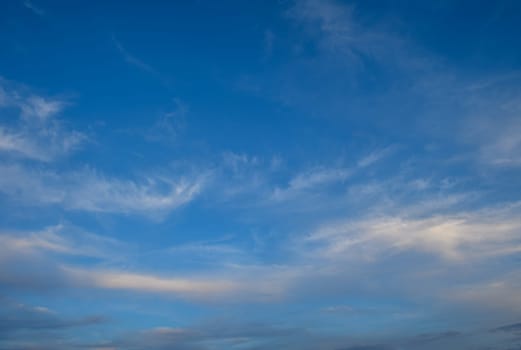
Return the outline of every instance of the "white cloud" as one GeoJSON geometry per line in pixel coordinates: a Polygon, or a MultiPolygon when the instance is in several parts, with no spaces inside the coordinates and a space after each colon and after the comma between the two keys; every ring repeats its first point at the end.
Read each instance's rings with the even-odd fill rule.
{"type": "Polygon", "coordinates": [[[358,168],[364,168],[370,166],[391,154],[396,148],[395,146],[389,146],[382,149],[376,150],[367,155],[359,160],[357,164],[358,168]]]}
{"type": "Polygon", "coordinates": [[[184,278],[164,277],[155,275],[134,273],[127,273],[118,271],[85,270],[69,268],[64,268],[65,273],[78,284],[87,287],[120,290],[127,290],[137,292],[159,293],[168,295],[195,298],[216,298],[225,296],[235,292],[242,287],[233,281],[208,278],[184,278]]]}
{"type": "Polygon", "coordinates": [[[0,78],[0,106],[6,110],[13,109],[19,114],[8,123],[9,119],[5,118],[6,123],[0,126],[0,152],[10,156],[48,162],[71,153],[79,147],[87,138],[83,133],[65,128],[63,124],[56,117],[64,108],[67,104],[65,100],[54,98],[47,98],[35,95],[26,88],[0,78]]]}
{"type": "Polygon", "coordinates": [[[130,253],[130,246],[116,239],[87,232],[71,225],[59,224],[36,231],[4,230],[0,230],[0,256],[4,259],[10,256],[20,257],[25,256],[29,257],[34,256],[56,256],[75,256],[97,258],[105,262],[121,260],[125,254],[130,253]]]}
{"type": "Polygon", "coordinates": [[[67,104],[65,100],[57,98],[52,98],[40,96],[33,93],[27,87],[5,79],[0,76],[0,107],[11,107],[19,110],[22,118],[34,121],[44,121],[49,118],[54,116],[61,112],[67,104]]]}
{"type": "Polygon", "coordinates": [[[66,131],[58,124],[53,124],[38,128],[24,126],[14,129],[0,127],[0,151],[15,157],[19,157],[46,162],[52,161],[59,157],[69,154],[80,147],[81,144],[86,140],[86,136],[80,132],[72,131],[66,131]]]}
{"type": "Polygon", "coordinates": [[[277,187],[272,191],[270,199],[277,201],[293,199],[306,192],[323,192],[324,187],[344,182],[357,172],[379,161],[390,154],[395,147],[390,146],[388,147],[374,151],[357,161],[356,165],[350,168],[346,167],[331,167],[321,166],[305,170],[295,174],[289,181],[286,187],[277,187]]]}
{"type": "Polygon", "coordinates": [[[433,254],[445,259],[456,261],[468,259],[486,259],[494,256],[513,254],[521,251],[521,241],[519,237],[521,226],[519,203],[499,208],[488,208],[473,212],[464,212],[445,215],[432,214],[426,217],[386,216],[361,220],[352,220],[323,226],[309,235],[306,240],[319,247],[317,252],[325,257],[331,258],[354,257],[362,255],[366,258],[374,258],[383,252],[390,253],[410,250],[433,254]]]}
{"type": "Polygon", "coordinates": [[[94,212],[129,213],[140,213],[159,218],[170,211],[191,201],[199,192],[204,182],[205,175],[194,176],[190,178],[182,176],[154,176],[144,177],[139,180],[122,179],[105,176],[94,170],[86,168],[77,171],[59,172],[52,171],[43,167],[31,166],[21,163],[10,163],[13,159],[22,158],[47,162],[51,162],[76,150],[87,138],[83,133],[67,130],[56,117],[62,110],[66,104],[65,100],[46,98],[35,95],[27,88],[0,78],[0,106],[7,111],[16,111],[15,119],[10,121],[6,118],[6,125],[0,125],[0,150],[9,161],[0,164],[2,175],[0,179],[0,191],[17,201],[27,204],[56,204],[72,210],[80,210],[94,212]]]}
{"type": "Polygon", "coordinates": [[[310,188],[324,184],[341,181],[345,180],[351,173],[348,169],[342,168],[336,169],[316,169],[308,171],[304,173],[299,174],[290,180],[289,184],[289,188],[297,190],[310,188]]]}
{"type": "Polygon", "coordinates": [[[300,0],[294,2],[294,6],[290,8],[288,14],[290,18],[307,29],[308,33],[322,51],[328,55],[339,55],[344,61],[350,63],[344,67],[355,66],[357,69],[364,65],[362,57],[369,58],[386,65],[392,64],[396,67],[406,67],[410,69],[416,68],[420,62],[407,46],[404,40],[378,25],[361,25],[355,15],[355,10],[354,6],[344,4],[338,1],[328,0],[300,0]]]}
{"type": "Polygon", "coordinates": [[[66,104],[65,101],[59,100],[53,100],[44,98],[44,97],[33,95],[27,97],[17,102],[22,114],[22,117],[29,118],[37,118],[43,121],[57,114],[62,111],[66,104]]]}
{"type": "Polygon", "coordinates": [[[87,168],[79,171],[59,173],[14,165],[0,165],[1,171],[3,175],[0,179],[0,191],[8,195],[14,200],[30,205],[57,204],[71,210],[81,210],[85,211],[129,214],[133,213],[147,215],[153,217],[161,217],[165,214],[193,200],[200,193],[205,181],[205,174],[193,177],[150,176],[139,181],[106,177],[91,169],[87,168]]]}
{"type": "Polygon", "coordinates": [[[68,194],[66,202],[71,208],[90,211],[130,213],[149,213],[169,211],[187,203],[198,195],[204,183],[204,177],[200,176],[195,178],[184,178],[150,177],[141,182],[109,178],[100,175],[93,171],[86,171],[72,175],[77,182],[68,194]]]}
{"type": "Polygon", "coordinates": [[[352,174],[352,170],[340,167],[336,168],[319,167],[310,169],[298,173],[289,180],[287,186],[283,187],[276,186],[269,194],[268,199],[271,202],[286,202],[301,198],[303,195],[313,193],[322,193],[325,187],[344,182],[352,174]]]}

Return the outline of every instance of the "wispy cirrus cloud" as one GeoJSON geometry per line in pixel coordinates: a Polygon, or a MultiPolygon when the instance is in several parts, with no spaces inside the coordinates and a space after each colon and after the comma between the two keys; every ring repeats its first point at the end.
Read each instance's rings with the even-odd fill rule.
{"type": "Polygon", "coordinates": [[[111,37],[113,43],[118,51],[122,56],[125,61],[129,64],[154,75],[158,75],[158,73],[153,67],[146,63],[141,60],[134,55],[130,53],[116,37],[113,33],[111,37]]]}
{"type": "Polygon", "coordinates": [[[142,214],[148,216],[160,218],[171,211],[191,201],[198,195],[205,183],[206,175],[202,175],[190,178],[184,177],[153,175],[143,177],[139,180],[123,179],[105,176],[93,169],[85,168],[77,171],[63,172],[56,172],[38,168],[32,168],[16,164],[4,164],[0,166],[4,175],[0,181],[0,191],[8,196],[13,200],[28,205],[58,205],[70,210],[127,214],[142,214]]]}
{"type": "MultiPolygon", "coordinates": [[[[164,175],[146,175],[138,179],[117,178],[106,176],[94,169],[85,167],[75,171],[54,170],[51,163],[72,153],[82,146],[88,138],[84,133],[68,129],[58,117],[68,104],[67,99],[38,96],[30,89],[14,82],[0,79],[0,107],[4,113],[0,127],[0,153],[5,157],[0,164],[3,175],[0,181],[0,191],[16,202],[31,205],[57,205],[69,210],[126,214],[141,213],[151,217],[160,218],[170,211],[187,203],[197,196],[207,179],[207,173],[193,177],[164,175]],[[22,160],[38,161],[43,164],[33,165],[22,162],[22,160]]],[[[159,132],[168,134],[162,135],[169,138],[172,134],[170,116],[157,126],[154,136],[159,132]]]]}
{"type": "MultiPolygon", "coordinates": [[[[245,259],[244,245],[186,243],[169,252],[187,252],[196,260],[198,250],[206,260],[188,277],[171,271],[151,272],[137,266],[133,271],[66,264],[49,263],[49,271],[63,286],[166,295],[171,294],[183,299],[210,300],[278,300],[297,295],[302,289],[311,294],[322,293],[308,286],[323,285],[326,294],[340,295],[361,276],[345,267],[347,258],[360,271],[378,280],[381,276],[372,269],[372,264],[390,263],[400,259],[400,254],[414,254],[428,259],[433,256],[446,263],[460,266],[470,261],[487,261],[515,254],[519,243],[516,234],[521,226],[517,219],[519,205],[515,203],[472,209],[461,209],[460,202],[473,197],[459,196],[457,190],[431,179],[428,186],[414,177],[383,179],[368,205],[372,209],[363,216],[342,216],[340,210],[334,215],[317,215],[308,222],[317,229],[311,231],[300,228],[289,237],[280,237],[277,248],[287,254],[281,265],[245,259]],[[393,198],[392,205],[380,205],[384,197],[393,198]],[[441,191],[433,198],[433,191],[441,191]],[[338,283],[328,284],[334,278],[338,283]],[[420,193],[411,197],[409,192],[420,193]]],[[[54,172],[15,165],[4,165],[2,173],[7,174],[0,183],[4,193],[23,202],[39,201],[44,204],[57,204],[67,209],[95,212],[152,215],[169,212],[196,198],[206,179],[187,175],[176,177],[167,172],[130,179],[109,177],[89,168],[66,172],[54,172]]],[[[311,203],[315,208],[319,205],[336,206],[341,198],[344,206],[351,195],[353,200],[361,201],[363,193],[347,191],[354,185],[345,181],[352,174],[374,165],[381,157],[369,157],[375,160],[368,163],[355,160],[353,168],[314,168],[308,171],[294,173],[287,182],[300,194],[310,192],[324,195],[324,186],[341,184],[344,191],[319,197],[324,203],[311,203]]],[[[269,177],[273,169],[270,162],[244,154],[226,154],[224,167],[233,173],[235,181],[251,183],[260,167],[263,179],[261,187],[247,188],[262,204],[263,209],[286,213],[294,210],[294,205],[282,209],[278,203],[266,199],[275,182],[269,177]]],[[[35,237],[30,236],[16,240],[5,238],[11,245],[39,251],[43,254],[72,254],[74,243],[52,235],[35,237]]],[[[6,276],[6,283],[21,285],[29,278],[15,278],[11,273],[6,276]]],[[[425,297],[438,298],[439,289],[431,292],[414,291],[425,297]]],[[[213,175],[210,185],[221,184],[221,173],[213,175]]],[[[404,273],[405,285],[414,284],[415,279],[404,273]]],[[[409,274],[421,273],[420,268],[411,267],[409,274]]],[[[375,293],[374,289],[364,286],[366,293],[375,293]]],[[[296,196],[296,203],[306,197],[296,196]]]]}
{"type": "MultiPolygon", "coordinates": [[[[82,117],[94,111],[107,112],[101,149],[64,159],[86,143],[87,135],[70,129],[64,119],[70,101],[60,96],[50,96],[0,80],[0,202],[6,222],[25,227],[65,217],[89,228],[103,226],[104,237],[64,224],[32,230],[0,230],[0,292],[38,300],[38,307],[0,307],[0,349],[177,349],[181,350],[236,349],[363,350],[512,349],[519,344],[520,286],[518,259],[521,252],[521,213],[517,189],[520,145],[518,77],[481,81],[471,65],[461,70],[412,41],[431,23],[420,15],[404,35],[390,21],[386,7],[326,0],[297,0],[263,8],[259,15],[270,14],[266,21],[252,25],[258,42],[251,45],[244,22],[228,21],[216,31],[199,30],[198,18],[176,21],[175,15],[196,13],[210,29],[221,19],[214,15],[209,24],[199,5],[157,16],[157,26],[168,30],[171,20],[188,30],[174,33],[180,38],[204,42],[208,33],[216,43],[183,52],[183,64],[164,71],[189,70],[177,76],[195,113],[186,144],[178,136],[187,107],[181,100],[174,100],[175,106],[127,139],[112,128],[142,126],[166,96],[151,90],[138,90],[151,76],[162,79],[156,68],[155,52],[139,51],[141,38],[112,36],[112,49],[124,68],[135,70],[138,87],[124,86],[122,91],[140,91],[139,100],[128,102],[121,93],[109,99],[92,94],[82,117]],[[63,317],[46,307],[45,300],[72,311],[97,305],[113,314],[116,322],[94,335],[86,333],[87,317],[63,317]],[[244,80],[256,100],[226,90],[223,81],[249,70],[260,77],[244,80]],[[190,320],[223,314],[211,324],[190,320]],[[258,99],[264,93],[284,107],[258,99]],[[160,148],[175,139],[178,147],[160,148]],[[67,332],[80,327],[74,338],[67,332]],[[261,50],[263,61],[253,56],[261,50]],[[181,215],[168,215],[183,208],[181,215]]],[[[78,72],[86,81],[71,87],[97,92],[89,69],[78,72]]],[[[129,15],[141,23],[162,6],[129,15]]],[[[122,18],[116,21],[127,34],[137,22],[122,18]]],[[[24,6],[39,15],[39,8],[27,1],[24,6]]],[[[95,71],[95,76],[110,76],[111,69],[95,71]]],[[[406,6],[405,21],[418,8],[406,6]]],[[[45,42],[37,42],[34,48],[45,49],[45,42]]],[[[457,47],[446,41],[434,45],[457,47]]],[[[127,81],[110,84],[116,89],[127,81]]]]}
{"type": "Polygon", "coordinates": [[[166,144],[171,144],[176,141],[185,123],[185,119],[189,109],[187,105],[178,98],[174,98],[174,109],[167,112],[162,113],[145,133],[145,139],[149,141],[165,143],[166,144]]]}
{"type": "Polygon", "coordinates": [[[275,188],[270,199],[277,201],[285,201],[293,199],[308,191],[317,191],[319,188],[343,182],[353,173],[351,169],[339,167],[341,168],[316,168],[305,171],[295,175],[294,177],[290,179],[286,188],[275,188]]]}
{"type": "Polygon", "coordinates": [[[6,115],[14,109],[14,115],[10,117],[4,116],[0,125],[0,151],[8,156],[48,162],[67,155],[79,148],[88,138],[84,133],[66,128],[62,122],[56,117],[61,113],[68,103],[66,100],[58,98],[49,98],[36,95],[27,88],[0,78],[0,107],[6,115]]]}
{"type": "Polygon", "coordinates": [[[28,88],[24,86],[0,77],[0,107],[9,108],[14,108],[19,110],[21,117],[34,121],[43,121],[61,112],[67,104],[67,101],[62,99],[45,97],[37,95],[28,88]]]}
{"type": "Polygon", "coordinates": [[[482,211],[455,213],[448,215],[442,215],[432,214],[427,217],[379,217],[362,220],[348,220],[343,223],[334,224],[323,227],[314,232],[306,239],[321,248],[323,256],[331,258],[344,256],[352,257],[362,251],[365,258],[374,257],[384,252],[388,254],[393,251],[414,250],[436,254],[442,258],[451,260],[470,259],[486,259],[494,256],[509,255],[521,252],[521,241],[517,238],[521,228],[521,221],[517,219],[519,212],[519,204],[515,204],[500,208],[488,208],[482,211]]]}
{"type": "Polygon", "coordinates": [[[396,147],[389,146],[371,152],[357,160],[355,165],[351,166],[320,166],[302,171],[293,175],[285,188],[276,187],[273,192],[272,199],[277,200],[285,200],[294,198],[301,194],[314,191],[319,193],[324,192],[324,188],[328,186],[336,185],[340,184],[346,186],[347,180],[352,176],[356,175],[367,168],[390,155],[396,147]]]}
{"type": "Polygon", "coordinates": [[[80,229],[71,225],[63,224],[50,226],[38,231],[0,230],[0,241],[3,245],[1,250],[3,255],[10,254],[9,251],[15,252],[15,254],[54,254],[64,256],[80,256],[111,260],[116,258],[117,252],[129,251],[128,245],[115,239],[93,234],[80,229]]]}
{"type": "Polygon", "coordinates": [[[363,17],[356,3],[347,4],[340,1],[301,0],[288,3],[286,18],[299,29],[296,35],[299,40],[287,44],[300,47],[291,65],[279,67],[280,71],[273,69],[273,75],[247,78],[257,87],[255,94],[265,95],[313,115],[352,120],[356,126],[361,121],[349,116],[370,115],[367,122],[374,127],[393,130],[398,133],[418,135],[421,141],[444,144],[451,148],[453,158],[473,162],[484,168],[519,168],[520,141],[519,136],[519,71],[512,69],[496,73],[488,71],[465,74],[436,53],[427,51],[391,20],[363,17]],[[328,81],[327,93],[322,94],[315,89],[316,81],[328,81]],[[399,127],[389,115],[389,111],[398,111],[404,119],[399,127]],[[308,81],[303,75],[312,76],[308,81]]]}
{"type": "Polygon", "coordinates": [[[69,154],[75,150],[87,139],[83,133],[74,131],[70,132],[66,132],[59,124],[53,124],[42,128],[24,126],[16,129],[10,128],[0,128],[0,151],[11,156],[31,159],[46,162],[52,161],[59,157],[69,154]]]}
{"type": "Polygon", "coordinates": [[[217,197],[236,202],[244,202],[245,198],[250,198],[249,203],[265,208],[276,207],[281,205],[294,204],[292,208],[296,210],[307,203],[311,197],[323,198],[310,203],[309,208],[314,207],[317,211],[321,204],[332,204],[336,201],[330,197],[343,197],[337,190],[348,188],[352,185],[350,181],[353,176],[359,175],[391,154],[396,147],[390,146],[375,150],[361,157],[356,156],[351,159],[340,159],[334,163],[328,162],[305,166],[299,169],[289,170],[284,164],[285,160],[279,156],[265,158],[244,153],[225,152],[220,162],[215,168],[215,181],[219,182],[217,197]]]}
{"type": "Polygon", "coordinates": [[[36,5],[31,1],[27,0],[24,0],[23,3],[24,6],[35,14],[39,16],[45,16],[47,12],[40,7],[36,5]]]}

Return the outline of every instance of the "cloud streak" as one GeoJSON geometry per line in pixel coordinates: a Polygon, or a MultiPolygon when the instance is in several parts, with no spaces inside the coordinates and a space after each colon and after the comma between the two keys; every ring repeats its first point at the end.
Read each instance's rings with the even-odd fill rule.
{"type": "Polygon", "coordinates": [[[28,0],[23,1],[23,3],[24,6],[35,14],[39,16],[45,16],[46,13],[42,8],[38,7],[32,2],[28,0]]]}
{"type": "Polygon", "coordinates": [[[147,215],[159,218],[171,211],[193,200],[200,193],[205,181],[205,176],[194,177],[190,179],[183,177],[176,178],[171,176],[148,176],[139,181],[107,177],[90,168],[69,172],[60,173],[44,170],[28,168],[20,165],[0,165],[4,175],[0,182],[0,191],[9,196],[14,200],[29,205],[59,205],[69,210],[78,210],[90,212],[100,212],[126,214],[134,213],[147,215]]]}
{"type": "Polygon", "coordinates": [[[511,206],[497,209],[488,209],[481,211],[447,215],[433,215],[425,218],[386,217],[372,218],[359,221],[355,220],[323,227],[312,233],[306,240],[326,248],[321,254],[328,257],[343,256],[350,256],[358,251],[363,251],[365,256],[380,254],[384,251],[394,250],[398,251],[411,249],[436,254],[442,258],[450,260],[471,259],[484,259],[496,256],[515,254],[521,252],[521,243],[517,237],[521,229],[521,221],[517,219],[519,212],[519,204],[515,203],[511,206]]]}
{"type": "Polygon", "coordinates": [[[154,75],[158,75],[157,71],[149,65],[145,63],[129,52],[113,34],[112,36],[112,41],[116,48],[123,58],[127,63],[136,67],[144,71],[154,75]]]}

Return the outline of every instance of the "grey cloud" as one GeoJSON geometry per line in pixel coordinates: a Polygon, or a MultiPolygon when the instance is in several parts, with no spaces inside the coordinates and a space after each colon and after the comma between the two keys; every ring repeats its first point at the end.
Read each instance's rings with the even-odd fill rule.
{"type": "Polygon", "coordinates": [[[24,253],[16,250],[8,250],[4,248],[0,252],[0,288],[3,290],[22,290],[36,292],[62,290],[70,285],[69,280],[54,261],[42,254],[29,252],[24,253]]]}
{"type": "MultiPolygon", "coordinates": [[[[70,320],[59,318],[46,309],[23,306],[13,304],[10,308],[16,310],[22,306],[25,311],[11,319],[20,320],[28,320],[20,328],[18,320],[4,329],[15,336],[0,341],[0,349],[37,349],[78,349],[82,348],[144,350],[189,350],[232,349],[265,350],[271,349],[300,350],[313,350],[317,349],[332,350],[432,350],[441,348],[459,350],[502,350],[511,349],[516,343],[516,339],[508,336],[497,336],[493,333],[477,331],[464,333],[457,331],[450,331],[412,335],[398,333],[387,339],[376,336],[360,336],[348,329],[340,333],[327,334],[320,331],[298,326],[294,327],[270,323],[233,320],[229,318],[215,319],[181,328],[167,326],[121,333],[109,340],[87,343],[75,343],[68,340],[67,331],[82,327],[103,324],[103,317],[87,317],[70,320]],[[28,331],[40,337],[37,343],[24,338],[28,331]],[[56,337],[45,337],[54,333],[56,337]],[[16,333],[10,330],[17,328],[16,333]]],[[[0,317],[0,325],[4,325],[5,311],[0,317]]],[[[515,323],[514,328],[519,328],[515,323]]]]}
{"type": "Polygon", "coordinates": [[[37,292],[62,291],[77,286],[64,269],[62,263],[73,261],[77,258],[91,257],[94,263],[102,262],[106,265],[118,263],[132,252],[131,247],[116,240],[86,232],[71,225],[56,225],[36,231],[0,230],[0,286],[2,290],[37,292]]]}
{"type": "Polygon", "coordinates": [[[412,342],[415,343],[425,343],[432,342],[444,339],[456,337],[462,335],[462,333],[457,331],[444,331],[446,332],[434,333],[427,333],[421,334],[415,337],[412,342]]]}
{"type": "Polygon", "coordinates": [[[511,333],[515,333],[521,335],[521,323],[514,323],[516,324],[511,324],[495,328],[491,331],[498,331],[511,333]]]}
{"type": "Polygon", "coordinates": [[[287,345],[293,338],[297,339],[301,336],[306,336],[303,329],[272,326],[264,323],[234,322],[227,320],[216,320],[193,326],[189,328],[179,328],[161,327],[123,335],[114,341],[111,345],[117,348],[134,349],[151,349],[155,350],[172,349],[178,350],[193,349],[264,349],[277,344],[282,339],[286,339],[287,345]]]}
{"type": "Polygon", "coordinates": [[[392,350],[397,348],[387,345],[363,345],[361,346],[352,346],[347,348],[339,349],[340,350],[392,350]]]}
{"type": "Polygon", "coordinates": [[[69,343],[69,348],[73,349],[77,348],[70,342],[73,333],[79,328],[102,325],[107,320],[102,316],[96,315],[77,318],[66,318],[61,316],[53,311],[41,306],[32,306],[26,305],[5,297],[0,297],[0,349],[48,349],[53,348],[58,349],[67,348],[63,343],[69,343]]]}

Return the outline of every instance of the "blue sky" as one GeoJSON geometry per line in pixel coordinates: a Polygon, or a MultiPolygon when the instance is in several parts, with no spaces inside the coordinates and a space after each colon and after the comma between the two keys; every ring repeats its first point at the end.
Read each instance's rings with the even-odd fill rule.
{"type": "Polygon", "coordinates": [[[0,10],[0,349],[177,349],[182,350],[259,349],[390,350],[407,349],[518,349],[521,345],[521,98],[520,2],[514,1],[331,1],[327,0],[147,2],[26,0],[2,2],[0,10]]]}

